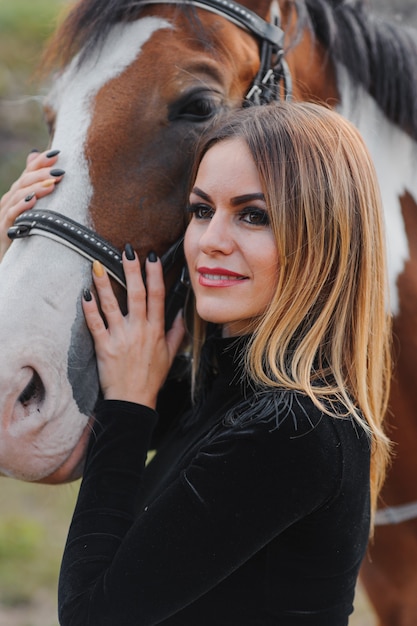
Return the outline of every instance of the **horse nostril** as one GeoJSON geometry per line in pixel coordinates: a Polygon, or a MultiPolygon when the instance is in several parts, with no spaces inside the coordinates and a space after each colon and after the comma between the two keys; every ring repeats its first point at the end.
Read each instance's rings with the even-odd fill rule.
{"type": "Polygon", "coordinates": [[[41,379],[38,374],[34,371],[33,375],[31,379],[22,392],[19,396],[18,400],[23,406],[27,406],[31,402],[35,402],[40,403],[43,401],[45,393],[45,389],[41,379]]]}

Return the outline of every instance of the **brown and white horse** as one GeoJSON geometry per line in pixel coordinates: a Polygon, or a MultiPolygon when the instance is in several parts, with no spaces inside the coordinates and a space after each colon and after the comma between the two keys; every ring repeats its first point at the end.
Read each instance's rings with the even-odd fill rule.
{"type": "MultiPolygon", "coordinates": [[[[260,38],[235,18],[226,15],[229,0],[219,0],[225,8],[219,14],[190,3],[156,3],[116,0],[82,0],[64,23],[49,53],[49,60],[58,64],[58,72],[44,107],[51,132],[51,147],[60,148],[59,166],[66,170],[65,178],[52,196],[37,203],[36,212],[53,211],[91,228],[120,249],[128,240],[143,258],[151,248],[161,255],[182,235],[186,183],[196,141],[204,128],[225,111],[240,106],[260,66],[260,38]]],[[[284,35],[284,54],[292,80],[294,99],[327,102],[353,121],[364,135],[379,172],[387,229],[392,307],[394,318],[396,369],[393,381],[390,422],[397,453],[380,502],[385,509],[362,574],[383,626],[408,626],[417,624],[417,522],[407,516],[417,498],[417,376],[414,364],[417,356],[417,203],[417,47],[414,34],[368,14],[361,0],[280,0],[278,8],[268,0],[244,0],[242,4],[263,18],[280,17],[284,35]]],[[[62,482],[80,475],[93,409],[99,392],[93,349],[81,312],[80,293],[90,282],[90,261],[53,237],[38,236],[15,241],[0,266],[0,473],[25,480],[62,482]]]]}

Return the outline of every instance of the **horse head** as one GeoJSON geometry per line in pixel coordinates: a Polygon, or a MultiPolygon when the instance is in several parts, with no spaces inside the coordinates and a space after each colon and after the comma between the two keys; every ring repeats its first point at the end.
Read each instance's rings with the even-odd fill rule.
{"type": "MultiPolygon", "coordinates": [[[[61,149],[59,164],[67,174],[51,196],[38,201],[35,213],[55,212],[93,230],[120,249],[129,241],[143,260],[151,249],[161,256],[183,233],[187,182],[196,143],[204,129],[226,111],[240,106],[260,66],[260,40],[235,20],[202,8],[180,5],[137,3],[136,13],[120,18],[120,2],[113,2],[94,32],[83,11],[103,9],[96,0],[81,0],[77,17],[66,21],[58,35],[53,52],[57,56],[62,48],[70,50],[54,80],[45,102],[45,116],[51,131],[51,148],[61,149]]],[[[0,473],[26,480],[61,482],[79,477],[99,389],[93,346],[83,318],[79,297],[85,287],[91,287],[91,262],[54,239],[38,236],[14,241],[0,267],[1,302],[0,313],[0,396],[1,400],[0,473]]],[[[263,0],[250,8],[264,18],[269,12],[269,3],[263,0]]]]}

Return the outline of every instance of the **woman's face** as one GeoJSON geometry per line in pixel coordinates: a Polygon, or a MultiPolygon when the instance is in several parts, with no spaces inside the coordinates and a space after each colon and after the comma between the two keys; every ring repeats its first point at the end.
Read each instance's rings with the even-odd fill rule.
{"type": "Polygon", "coordinates": [[[263,313],[274,295],[277,283],[278,253],[274,236],[269,223],[269,217],[256,166],[246,144],[242,139],[236,138],[222,141],[210,148],[201,162],[190,198],[190,209],[192,217],[185,236],[185,252],[198,313],[203,320],[222,325],[224,336],[237,336],[251,331],[255,327],[257,317],[263,313]]]}

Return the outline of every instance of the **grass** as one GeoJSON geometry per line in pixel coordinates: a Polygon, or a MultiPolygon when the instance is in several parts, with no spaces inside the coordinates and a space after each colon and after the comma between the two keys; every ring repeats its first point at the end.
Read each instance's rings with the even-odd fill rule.
{"type": "Polygon", "coordinates": [[[0,53],[3,69],[5,65],[13,73],[20,70],[25,74],[35,66],[44,44],[55,28],[58,15],[67,3],[62,0],[14,0],[0,3],[0,53]]]}
{"type": "Polygon", "coordinates": [[[36,485],[19,482],[5,478],[0,478],[0,488],[2,507],[0,518],[0,607],[13,607],[30,606],[33,597],[41,591],[51,593],[55,599],[59,566],[65,540],[78,489],[78,482],[70,485],[54,486],[36,485]]]}
{"type": "Polygon", "coordinates": [[[38,84],[32,78],[40,60],[43,47],[55,28],[59,13],[67,3],[62,0],[12,0],[0,2],[0,197],[23,170],[27,153],[33,148],[44,149],[49,141],[42,114],[41,98],[44,86],[38,84]]]}

